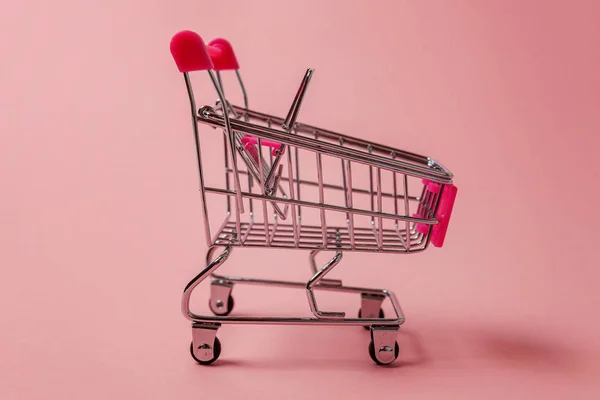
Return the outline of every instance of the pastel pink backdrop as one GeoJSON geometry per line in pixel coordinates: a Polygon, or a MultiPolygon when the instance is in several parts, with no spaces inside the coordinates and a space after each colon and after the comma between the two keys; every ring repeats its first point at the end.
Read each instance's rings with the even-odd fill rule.
{"type": "MultiPolygon", "coordinates": [[[[225,398],[454,398],[458,399],[597,398],[600,367],[597,241],[598,152],[600,120],[599,3],[592,1],[359,1],[354,3],[333,1],[49,1],[4,2],[1,13],[0,114],[1,181],[0,394],[1,399],[172,399],[213,396],[225,398]],[[193,144],[183,81],[169,54],[169,38],[180,29],[194,29],[206,38],[227,37],[237,51],[253,108],[284,114],[305,67],[317,69],[299,119],[435,157],[453,170],[460,191],[445,247],[412,257],[348,254],[334,274],[349,283],[394,288],[407,315],[397,368],[376,368],[368,357],[366,332],[354,328],[225,326],[219,334],[224,347],[220,362],[210,369],[195,365],[188,352],[191,329],[178,310],[182,288],[201,267],[206,249],[200,219],[193,144]]],[[[223,271],[304,280],[309,275],[306,253],[268,252],[236,251],[223,271]]],[[[236,313],[307,313],[304,293],[239,286],[235,289],[236,313]]],[[[356,298],[331,300],[355,312],[356,298]]],[[[214,94],[201,84],[200,100],[213,103],[214,94]]]]}

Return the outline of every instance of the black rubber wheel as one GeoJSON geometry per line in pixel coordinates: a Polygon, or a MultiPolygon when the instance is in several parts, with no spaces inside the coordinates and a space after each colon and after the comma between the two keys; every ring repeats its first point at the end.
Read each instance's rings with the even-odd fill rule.
{"type": "Polygon", "coordinates": [[[394,353],[395,355],[393,360],[388,363],[383,363],[379,361],[376,357],[374,343],[372,340],[369,345],[369,354],[371,358],[376,364],[381,365],[388,365],[392,363],[396,360],[399,355],[399,346],[396,340],[395,344],[395,348],[394,353]]]}
{"type": "MultiPolygon", "coordinates": [[[[380,309],[379,316],[379,318],[383,319],[385,317],[383,309],[380,309]]],[[[358,318],[362,318],[361,313],[361,309],[359,309],[358,314],[358,318]]],[[[364,329],[369,330],[370,330],[370,326],[366,325],[368,326],[363,326],[364,329]]]]}
{"type": "Polygon", "coordinates": [[[190,343],[190,352],[193,359],[198,363],[202,365],[207,365],[211,364],[218,359],[221,353],[221,344],[218,338],[216,336],[215,338],[213,352],[213,358],[210,360],[206,361],[202,361],[197,358],[194,353],[193,342],[190,343]]]}
{"type": "Polygon", "coordinates": [[[209,307],[213,314],[217,316],[226,316],[230,314],[233,309],[234,305],[234,301],[233,296],[229,295],[227,303],[227,307],[222,309],[218,310],[213,309],[212,304],[212,303],[209,298],[209,307]]]}

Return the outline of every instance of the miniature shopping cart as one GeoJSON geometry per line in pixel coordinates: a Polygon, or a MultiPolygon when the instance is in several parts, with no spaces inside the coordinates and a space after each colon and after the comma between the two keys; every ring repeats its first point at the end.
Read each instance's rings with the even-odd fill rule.
{"type": "Polygon", "coordinates": [[[344,286],[340,280],[325,277],[341,261],[343,252],[360,252],[406,254],[424,251],[430,243],[437,247],[443,245],[457,190],[453,184],[451,171],[430,158],[297,122],[298,113],[314,70],[307,70],[286,117],[282,118],[251,110],[232,47],[226,40],[216,39],[206,45],[196,33],[182,30],[172,38],[170,49],[179,71],[183,73],[190,101],[199,174],[203,219],[208,249],[205,268],[185,288],[182,299],[182,313],[192,324],[191,356],[200,364],[212,364],[221,354],[221,345],[216,333],[222,324],[305,324],[363,326],[370,330],[369,355],[378,364],[390,364],[399,356],[397,334],[405,319],[396,296],[389,290],[344,286]],[[305,283],[216,275],[215,271],[226,262],[234,247],[308,250],[312,276],[305,283]],[[312,315],[308,317],[229,316],[234,306],[232,290],[235,283],[274,285],[305,290],[312,315]],[[199,131],[200,124],[212,127],[203,138],[223,147],[225,173],[215,185],[209,184],[203,167],[199,131]],[[315,295],[316,290],[360,293],[361,305],[357,316],[349,319],[344,312],[325,311],[318,307],[315,295]],[[219,97],[215,105],[197,108],[189,72],[206,70],[219,97]],[[192,290],[211,276],[210,308],[214,315],[198,315],[189,310],[192,290]],[[226,100],[221,73],[226,70],[234,70],[243,95],[244,107],[232,105],[226,100]],[[225,219],[216,231],[212,230],[207,199],[209,195],[219,197],[225,219]],[[317,267],[316,257],[319,252],[333,252],[333,257],[321,267],[317,267]],[[383,314],[382,305],[386,298],[390,300],[395,315],[390,318],[383,314]],[[223,140],[215,141],[215,130],[223,133],[223,140]]]}

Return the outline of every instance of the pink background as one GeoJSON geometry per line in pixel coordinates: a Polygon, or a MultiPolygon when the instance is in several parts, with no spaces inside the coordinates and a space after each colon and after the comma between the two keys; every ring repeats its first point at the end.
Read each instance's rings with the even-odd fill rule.
{"type": "MultiPolygon", "coordinates": [[[[0,243],[0,399],[164,399],[218,395],[227,398],[418,398],[495,399],[553,398],[598,399],[600,363],[599,275],[596,262],[598,171],[600,5],[593,1],[360,1],[353,4],[330,1],[134,1],[26,1],[3,2],[0,14],[3,60],[0,64],[0,180],[2,184],[0,243]],[[300,120],[436,157],[455,173],[460,192],[445,248],[412,257],[348,254],[333,275],[348,283],[395,289],[408,318],[400,337],[401,355],[395,368],[377,368],[367,356],[367,333],[360,328],[227,326],[219,331],[224,350],[219,363],[210,369],[196,365],[189,355],[190,327],[179,311],[182,288],[200,268],[206,250],[200,220],[195,162],[184,85],[169,53],[169,38],[180,29],[194,29],[206,38],[228,37],[237,51],[253,108],[277,114],[285,113],[304,69],[313,66],[316,70],[300,120]]],[[[267,253],[277,261],[265,262],[265,250],[237,250],[222,271],[300,280],[308,277],[307,253],[299,252],[267,253]]],[[[305,293],[237,286],[234,293],[238,314],[308,313],[305,293]]],[[[330,300],[355,313],[358,299],[344,297],[330,300]]],[[[214,92],[199,99],[212,104],[214,92]]]]}

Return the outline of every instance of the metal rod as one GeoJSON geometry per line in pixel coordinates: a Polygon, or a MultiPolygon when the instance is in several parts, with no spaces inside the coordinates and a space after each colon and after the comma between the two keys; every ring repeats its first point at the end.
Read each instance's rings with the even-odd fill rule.
{"type": "MultiPolygon", "coordinates": [[[[211,261],[212,255],[216,247],[210,247],[207,256],[207,267],[187,284],[182,295],[181,308],[182,313],[186,319],[199,323],[205,322],[210,323],[215,323],[223,322],[239,324],[285,324],[352,325],[378,324],[389,323],[399,325],[403,323],[405,319],[403,311],[394,293],[387,290],[355,287],[350,287],[328,284],[324,278],[312,286],[310,290],[324,290],[341,292],[375,294],[387,297],[391,302],[395,318],[319,318],[318,316],[309,318],[279,317],[204,316],[193,313],[190,308],[191,295],[196,287],[209,276],[226,281],[246,284],[267,285],[296,288],[307,288],[307,283],[224,276],[220,276],[213,273],[226,261],[232,250],[231,246],[227,246],[220,255],[211,261]]],[[[340,255],[336,255],[331,262],[339,261],[340,255]]],[[[320,279],[326,274],[322,273],[320,279]]]]}
{"type": "MultiPolygon", "coordinates": [[[[216,74],[217,82],[220,88],[224,98],[226,99],[225,94],[221,73],[220,71],[216,71],[216,74]]],[[[227,103],[227,107],[222,109],[225,111],[231,111],[235,118],[238,118],[238,113],[235,108],[231,107],[231,106],[228,101],[227,103]]],[[[222,106],[222,101],[220,98],[221,104],[222,106]]]]}
{"type": "MultiPolygon", "coordinates": [[[[292,161],[292,152],[288,150],[287,154],[288,166],[288,172],[289,180],[288,178],[290,197],[292,200],[295,199],[294,184],[294,179],[292,161]]],[[[294,244],[298,247],[299,239],[299,230],[297,225],[296,214],[296,205],[291,205],[292,222],[294,237],[294,244]]]]}
{"type": "MultiPolygon", "coordinates": [[[[300,135],[289,135],[285,132],[254,124],[244,122],[239,120],[235,120],[230,122],[234,130],[244,132],[254,136],[292,146],[298,146],[310,151],[319,152],[326,155],[338,158],[344,158],[373,167],[379,167],[386,170],[408,173],[416,177],[432,180],[432,182],[445,183],[452,183],[452,175],[447,174],[442,171],[436,171],[427,166],[422,166],[391,159],[387,157],[378,156],[374,154],[368,154],[348,147],[344,147],[323,141],[319,141],[300,135]]],[[[213,126],[220,127],[224,126],[223,117],[207,110],[198,116],[198,121],[213,126]]]]}
{"type": "MultiPolygon", "coordinates": [[[[403,177],[404,195],[405,217],[410,217],[409,205],[408,200],[408,178],[406,174],[404,174],[403,177]]],[[[405,219],[406,239],[406,246],[407,244],[406,250],[409,251],[412,245],[409,236],[410,228],[410,224],[408,219],[405,219]]]]}
{"type": "MultiPolygon", "coordinates": [[[[419,243],[413,243],[410,251],[408,252],[405,249],[401,244],[393,245],[386,245],[383,249],[379,249],[375,243],[371,244],[365,244],[357,243],[354,249],[351,249],[350,245],[346,244],[342,244],[338,250],[349,251],[351,250],[356,252],[396,254],[400,253],[416,253],[423,252],[427,247],[425,242],[421,242],[419,243]]],[[[322,249],[320,240],[314,242],[306,241],[301,241],[300,245],[295,247],[294,243],[277,240],[272,240],[270,248],[297,250],[306,251],[304,250],[322,249]]],[[[264,239],[258,240],[252,240],[249,238],[243,247],[252,248],[265,248],[264,239]]],[[[227,241],[218,239],[220,240],[213,245],[222,246],[227,245],[227,241]]]]}
{"type": "Polygon", "coordinates": [[[325,264],[320,270],[316,272],[306,285],[306,291],[311,311],[317,318],[345,318],[345,312],[334,312],[320,311],[317,305],[314,293],[314,287],[341,261],[342,255],[342,251],[337,251],[334,257],[325,264]]]}
{"type": "Polygon", "coordinates": [[[286,118],[282,125],[282,128],[287,131],[291,130],[291,127],[295,125],[296,119],[309,83],[312,77],[314,70],[309,68],[307,70],[299,88],[294,99],[286,118]]]}
{"type": "Polygon", "coordinates": [[[209,261],[215,249],[213,246],[209,246],[209,250],[207,254],[207,267],[188,283],[184,290],[181,303],[181,310],[185,318],[192,320],[195,316],[190,309],[190,301],[191,295],[195,287],[227,260],[231,252],[231,246],[227,246],[220,255],[216,257],[213,261],[209,261]]]}
{"type": "MultiPolygon", "coordinates": [[[[321,229],[320,225],[305,225],[302,229],[302,238],[310,238],[321,239],[321,229]]],[[[372,233],[370,228],[358,227],[360,228],[355,228],[355,236],[357,241],[364,239],[372,239],[372,233]]],[[[281,225],[279,230],[282,236],[280,237],[293,238],[294,229],[292,225],[281,225]]],[[[235,233],[235,228],[231,226],[232,223],[226,217],[222,231],[224,233],[235,233]]],[[[255,229],[250,236],[262,236],[261,232],[264,228],[265,224],[259,222],[254,224],[255,229]]],[[[327,230],[332,230],[337,232],[339,229],[339,237],[344,240],[348,235],[348,233],[341,230],[337,227],[331,227],[327,230]]],[[[390,229],[384,229],[384,237],[391,239],[395,237],[394,231],[390,229]]],[[[249,225],[249,223],[244,223],[242,227],[249,225]]]]}
{"type": "MultiPolygon", "coordinates": [[[[277,185],[272,185],[272,180],[274,179],[276,170],[278,165],[285,150],[285,146],[281,146],[278,150],[275,160],[273,158],[273,153],[269,151],[270,161],[271,165],[268,173],[266,179],[265,177],[264,185],[267,191],[266,194],[271,195],[275,193],[277,189],[277,185]]],[[[272,122],[271,124],[271,120],[267,121],[267,125],[270,129],[272,122]]]]}
{"type": "MultiPolygon", "coordinates": [[[[299,183],[300,185],[304,185],[314,187],[318,187],[318,183],[311,181],[294,179],[294,183],[299,183]]],[[[333,189],[343,191],[345,191],[343,186],[338,185],[330,184],[324,182],[322,186],[326,189],[333,189]]],[[[386,192],[382,192],[382,197],[387,198],[391,198],[404,199],[404,195],[400,194],[395,194],[386,192]]],[[[356,188],[352,188],[352,192],[358,194],[369,194],[368,190],[356,188]]],[[[420,197],[414,196],[409,196],[408,200],[414,201],[418,201],[420,197]]],[[[281,177],[281,182],[288,182],[290,178],[281,177]]],[[[248,171],[240,171],[240,174],[248,174],[248,171]]],[[[231,169],[227,172],[231,173],[233,172],[231,169]]]]}
{"type": "Polygon", "coordinates": [[[273,241],[276,234],[279,223],[279,219],[277,213],[272,214],[274,218],[274,222],[272,230],[269,235],[269,243],[270,245],[273,241]]]}
{"type": "MultiPolygon", "coordinates": [[[[348,190],[345,194],[347,199],[347,209],[352,211],[353,205],[353,199],[352,192],[353,194],[352,184],[351,161],[350,163],[349,159],[346,163],[346,170],[347,184],[348,190]]],[[[347,221],[350,240],[351,248],[354,249],[355,247],[354,217],[354,214],[351,212],[347,212],[348,217],[347,221]]]]}
{"type": "Polygon", "coordinates": [[[202,165],[202,161],[198,130],[196,112],[196,107],[194,95],[189,75],[186,71],[183,74],[189,99],[190,103],[192,122],[195,144],[200,187],[201,189],[201,205],[204,222],[205,238],[206,242],[209,247],[212,245],[212,239],[210,229],[210,225],[206,200],[206,195],[204,190],[205,186],[202,165]]]}
{"type": "MultiPolygon", "coordinates": [[[[246,90],[242,80],[241,75],[238,69],[236,69],[235,72],[238,81],[243,95],[244,106],[247,111],[248,108],[248,98],[246,90]]],[[[245,118],[246,120],[249,118],[248,113],[244,113],[245,118]]]]}
{"type": "MultiPolygon", "coordinates": [[[[230,191],[230,179],[228,171],[229,171],[229,163],[228,142],[227,135],[223,134],[224,144],[224,156],[225,164],[226,172],[225,170],[226,185],[226,189],[230,191]]],[[[229,196],[228,195],[226,199],[227,205],[227,211],[230,215],[231,211],[231,200],[229,196]]]]}
{"type": "MultiPolygon", "coordinates": [[[[346,208],[350,208],[351,206],[349,202],[347,176],[345,165],[345,160],[341,159],[342,178],[343,186],[343,190],[346,208]]],[[[350,230],[350,213],[346,212],[346,221],[348,230],[350,230]]],[[[342,146],[344,145],[343,140],[343,138],[340,138],[340,145],[342,146]]]]}
{"type": "Polygon", "coordinates": [[[225,94],[224,87],[222,82],[222,78],[221,73],[220,71],[216,71],[216,73],[217,81],[220,87],[223,94],[223,95],[225,94]]]}
{"type": "MultiPolygon", "coordinates": [[[[316,154],[317,168],[317,173],[319,189],[319,204],[325,204],[324,197],[323,179],[323,175],[322,158],[321,153],[317,152],[316,154]]],[[[321,207],[320,213],[320,217],[322,233],[323,248],[327,248],[327,232],[325,216],[325,209],[321,207]]],[[[317,133],[315,133],[315,138],[317,138],[317,133]]]]}
{"type": "MultiPolygon", "coordinates": [[[[263,217],[265,226],[268,227],[269,225],[268,218],[267,205],[265,200],[262,201],[263,209],[263,217]]],[[[262,140],[259,136],[258,141],[258,145],[259,159],[262,159],[262,140]]],[[[269,247],[270,243],[269,230],[267,227],[265,230],[265,242],[269,247]]],[[[261,162],[259,163],[260,169],[260,174],[262,178],[264,175],[264,170],[263,163],[261,162]]],[[[266,192],[264,185],[261,185],[262,196],[266,198],[265,194],[266,192]]]]}
{"type": "MultiPolygon", "coordinates": [[[[403,216],[381,212],[371,211],[360,209],[343,207],[334,205],[317,203],[306,201],[286,199],[287,198],[275,198],[264,195],[244,192],[242,196],[259,200],[275,201],[283,203],[293,204],[298,206],[321,209],[345,213],[345,212],[372,217],[380,217],[388,219],[398,219],[411,222],[433,225],[439,223],[435,220],[430,220],[422,218],[403,216]]],[[[211,187],[206,187],[207,192],[224,195],[234,195],[235,191],[228,191],[224,189],[211,187]]]]}
{"type": "MultiPolygon", "coordinates": [[[[301,201],[301,192],[300,179],[299,152],[299,148],[295,146],[295,169],[297,182],[296,184],[297,200],[301,201]]],[[[298,222],[301,228],[302,224],[302,217],[301,208],[299,205],[297,209],[298,211],[298,222]]],[[[296,133],[297,134],[296,130],[294,129],[296,133]]]]}
{"type": "MultiPolygon", "coordinates": [[[[253,201],[253,199],[249,199],[250,217],[250,221],[253,222],[254,220],[253,201]]],[[[248,178],[248,182],[249,192],[252,193],[253,183],[253,178],[251,173],[247,173],[248,178]]]]}
{"type": "MultiPolygon", "coordinates": [[[[382,213],[382,198],[381,196],[382,186],[381,169],[377,168],[377,211],[382,213]]],[[[381,217],[378,217],[378,231],[379,247],[382,248],[383,246],[383,221],[381,217]]]]}
{"type": "MultiPolygon", "coordinates": [[[[393,172],[393,188],[394,210],[394,214],[398,214],[398,206],[397,183],[397,176],[396,172],[393,172]]],[[[396,219],[394,222],[396,232],[399,239],[407,250],[407,243],[410,243],[409,233],[410,232],[406,231],[406,237],[403,237],[399,229],[399,221],[396,219]]],[[[394,160],[395,158],[395,151],[391,155],[394,160]]]]}
{"type": "Polygon", "coordinates": [[[242,192],[241,185],[239,178],[238,168],[235,147],[235,135],[232,129],[228,113],[226,100],[220,86],[213,73],[209,69],[208,73],[221,101],[223,109],[223,118],[226,131],[229,139],[230,153],[232,160],[233,168],[235,172],[234,177],[236,205],[236,224],[238,235],[241,235],[240,226],[240,214],[244,212],[243,201],[241,193],[242,192]]]}
{"type": "Polygon", "coordinates": [[[221,225],[220,227],[213,238],[212,239],[211,246],[218,242],[219,235],[221,235],[223,231],[224,232],[229,224],[230,216],[228,213],[227,217],[221,225]]]}
{"type": "MultiPolygon", "coordinates": [[[[360,147],[364,147],[370,144],[377,153],[388,154],[395,152],[400,158],[428,166],[432,163],[439,167],[444,172],[451,175],[451,172],[441,165],[430,158],[417,154],[399,149],[395,149],[391,147],[377,143],[371,142],[358,138],[350,136],[302,123],[296,123],[299,132],[311,134],[315,130],[319,132],[320,137],[337,141],[341,138],[349,145],[360,147]]],[[[277,123],[283,123],[284,119],[279,117],[252,110],[247,110],[249,116],[256,119],[263,120],[270,119],[277,123]]],[[[237,109],[238,107],[234,105],[232,107],[237,109]]]]}

